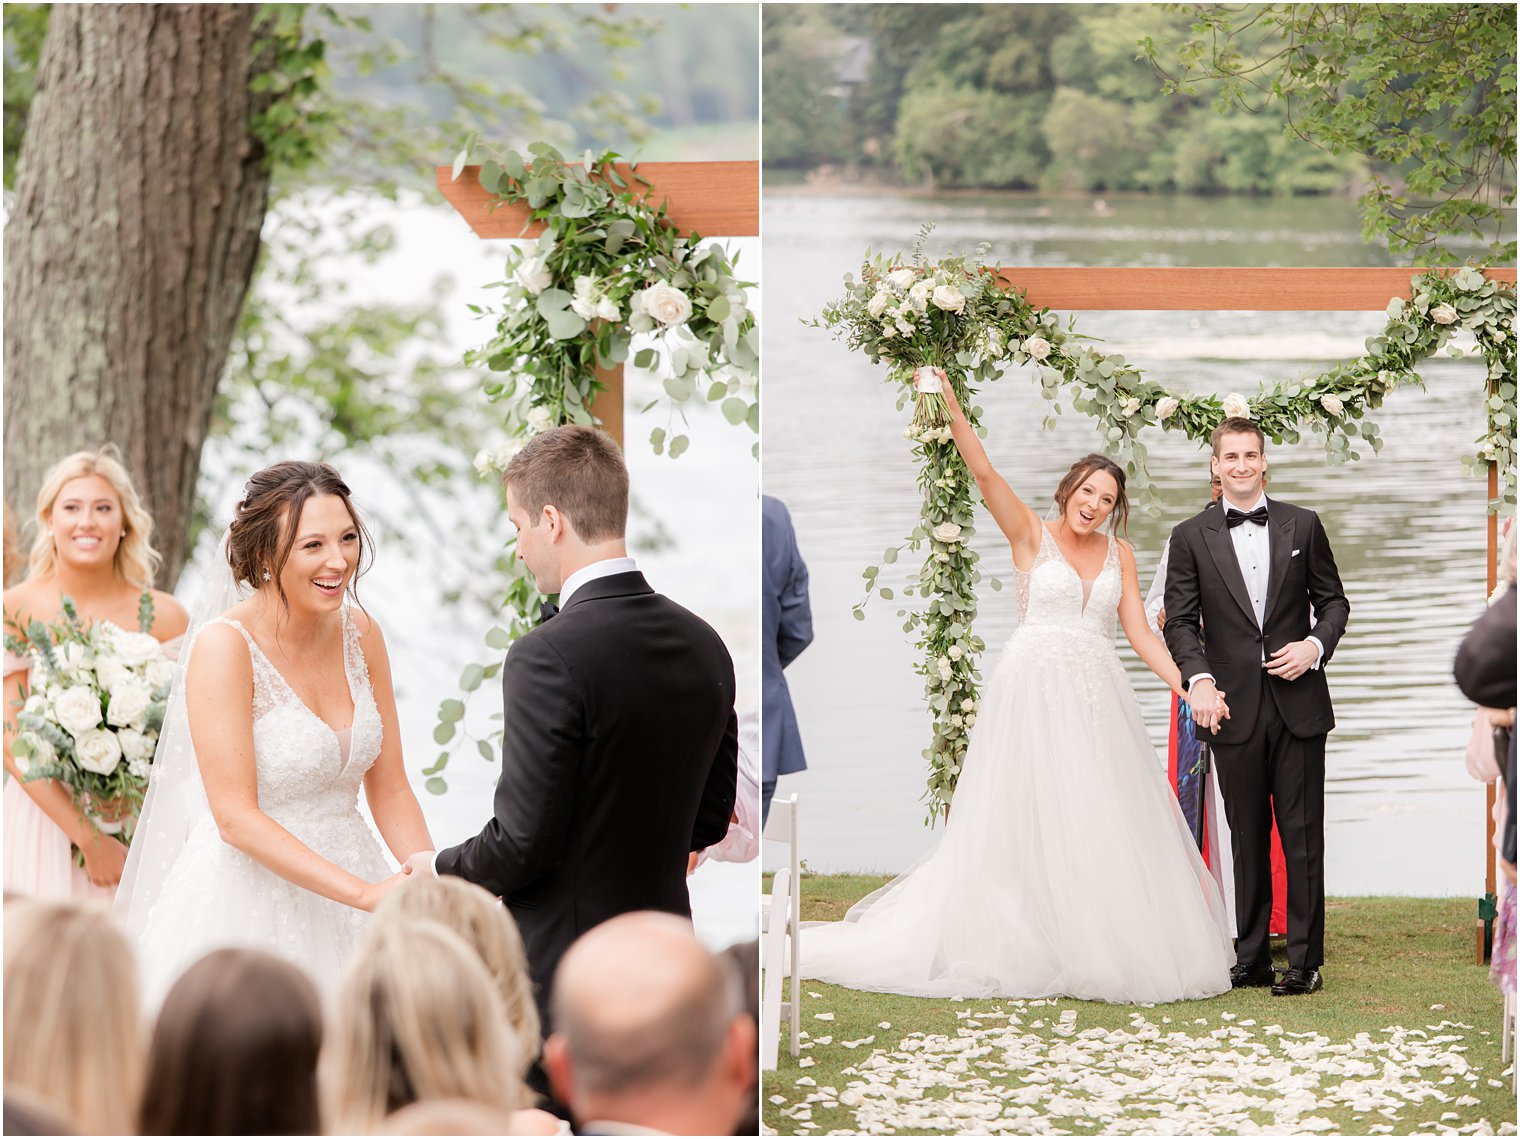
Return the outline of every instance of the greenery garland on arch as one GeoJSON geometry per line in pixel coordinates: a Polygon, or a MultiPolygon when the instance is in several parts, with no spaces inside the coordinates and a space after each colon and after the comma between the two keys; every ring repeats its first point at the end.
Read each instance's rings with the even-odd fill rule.
{"type": "Polygon", "coordinates": [[[1376,453],[1383,444],[1376,425],[1366,417],[1395,387],[1424,384],[1414,368],[1443,348],[1461,355],[1448,341],[1458,328],[1471,331],[1486,365],[1486,430],[1463,465],[1485,473],[1490,463],[1500,471],[1500,493],[1490,510],[1513,509],[1516,495],[1515,432],[1516,417],[1515,290],[1471,268],[1413,275],[1410,299],[1391,299],[1384,331],[1367,341],[1367,354],[1317,376],[1277,382],[1252,395],[1191,395],[1145,378],[1118,353],[1105,354],[1049,309],[1033,307],[1019,290],[1000,288],[998,273],[977,256],[924,260],[924,228],[910,258],[868,256],[858,280],[847,274],[844,294],[812,322],[888,368],[887,379],[899,389],[899,409],[915,397],[919,406],[904,433],[917,463],[923,500],[920,523],[903,544],[885,550],[881,563],[863,570],[867,594],[853,609],[858,620],[872,594],[893,601],[895,590],[882,582],[882,569],[906,550],[927,554],[905,590],[928,604],[897,610],[906,633],[915,633],[934,735],[922,754],[930,766],[925,795],[931,827],[950,805],[979,706],[977,659],[986,644],[971,631],[976,612],[975,587],[984,579],[968,541],[974,532],[973,481],[956,451],[933,394],[915,394],[912,377],[917,366],[943,367],[972,425],[984,436],[973,385],[995,381],[1013,364],[1034,363],[1043,397],[1058,406],[1064,388],[1075,409],[1096,418],[1108,453],[1124,464],[1134,489],[1151,498],[1142,429],[1157,426],[1203,442],[1227,414],[1255,419],[1274,442],[1297,442],[1305,429],[1323,434],[1332,463],[1360,459],[1353,440],[1360,439],[1376,453]]]}
{"type": "MultiPolygon", "coordinates": [[[[501,291],[501,302],[489,310],[471,304],[472,312],[496,319],[491,338],[466,354],[465,363],[487,369],[483,394],[502,409],[509,438],[498,450],[477,453],[474,464],[481,477],[496,478],[530,436],[566,423],[592,424],[592,400],[603,387],[596,370],[630,363],[660,376],[670,411],[665,425],[651,431],[653,451],[677,459],[689,446],[685,408],[697,398],[718,404],[727,422],[758,434],[759,335],[747,291],[755,283],[740,279],[723,245],[681,233],[631,162],[619,170],[620,155],[610,150],[572,164],[554,147],[538,141],[522,152],[486,148],[479,183],[501,203],[523,206],[543,231],[538,238],[514,244],[507,254],[504,278],[490,286],[501,291]],[[635,352],[634,340],[641,335],[650,341],[635,352]]],[[[488,738],[472,738],[463,726],[469,695],[500,672],[500,654],[537,622],[541,597],[519,561],[508,556],[500,622],[484,636],[494,659],[468,664],[459,678],[460,695],[441,701],[433,739],[444,749],[424,771],[429,792],[446,792],[445,769],[455,751],[471,740],[483,759],[493,761],[500,728],[488,738]]],[[[478,147],[473,135],[452,164],[456,179],[478,147]]]]}

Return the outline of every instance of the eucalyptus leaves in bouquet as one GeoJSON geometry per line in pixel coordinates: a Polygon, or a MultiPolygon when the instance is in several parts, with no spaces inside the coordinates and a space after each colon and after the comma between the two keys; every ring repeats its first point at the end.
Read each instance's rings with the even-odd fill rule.
{"type": "Polygon", "coordinates": [[[32,659],[29,681],[19,713],[11,752],[23,780],[52,779],[66,786],[75,803],[96,828],[129,840],[143,801],[175,667],[163,656],[160,643],[147,632],[127,632],[107,620],[85,625],[71,599],[62,598],[62,619],[55,623],[29,622],[24,640],[10,632],[4,637],[7,650],[32,659]]]}

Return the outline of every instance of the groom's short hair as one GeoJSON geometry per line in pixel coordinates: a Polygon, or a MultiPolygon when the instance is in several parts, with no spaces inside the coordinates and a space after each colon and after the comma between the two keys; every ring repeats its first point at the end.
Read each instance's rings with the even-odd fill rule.
{"type": "Polygon", "coordinates": [[[535,525],[545,505],[553,505],[568,518],[577,537],[588,543],[623,538],[626,528],[629,498],[629,476],[624,458],[616,442],[602,431],[582,425],[564,425],[536,435],[508,462],[502,480],[535,525]]]}
{"type": "Polygon", "coordinates": [[[1226,417],[1211,433],[1211,447],[1213,456],[1218,457],[1221,438],[1227,434],[1253,434],[1257,439],[1259,448],[1264,452],[1265,448],[1265,436],[1261,427],[1253,420],[1242,417],[1226,417]]]}

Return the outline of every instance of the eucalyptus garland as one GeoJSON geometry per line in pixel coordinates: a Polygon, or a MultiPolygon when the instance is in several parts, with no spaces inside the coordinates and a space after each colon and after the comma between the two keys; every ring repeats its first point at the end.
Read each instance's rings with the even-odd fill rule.
{"type": "MultiPolygon", "coordinates": [[[[876,257],[845,279],[846,292],[813,321],[888,368],[886,378],[899,389],[899,410],[915,395],[912,377],[917,366],[943,367],[972,426],[983,436],[974,385],[995,381],[1012,364],[1033,364],[1043,396],[1059,410],[1061,391],[1068,389],[1074,409],[1097,418],[1110,454],[1125,465],[1132,487],[1152,498],[1141,429],[1156,425],[1205,442],[1221,419],[1234,414],[1254,419],[1275,443],[1298,442],[1304,428],[1323,434],[1331,462],[1357,460],[1357,437],[1377,453],[1383,441],[1367,415],[1395,387],[1422,383],[1414,366],[1447,345],[1459,327],[1472,331],[1486,365],[1486,430],[1463,465],[1480,471],[1495,463],[1501,474],[1501,493],[1489,509],[1513,508],[1515,497],[1516,370],[1514,344],[1515,290],[1471,269],[1413,276],[1411,298],[1390,300],[1386,329],[1367,341],[1367,354],[1322,375],[1272,384],[1255,395],[1191,395],[1146,379],[1118,353],[1103,353],[1048,309],[1031,306],[1021,291],[1000,287],[997,272],[976,258],[952,257],[930,264],[922,255],[926,226],[909,259],[876,257]]],[[[925,798],[930,826],[949,808],[978,710],[976,658],[986,646],[971,630],[976,611],[975,588],[984,579],[966,542],[973,533],[973,482],[928,396],[918,393],[919,406],[904,433],[918,466],[923,502],[920,521],[904,544],[886,549],[881,562],[862,571],[867,594],[853,609],[858,620],[872,594],[892,601],[893,587],[882,583],[882,565],[896,562],[903,550],[928,551],[908,589],[928,605],[897,610],[921,654],[914,670],[922,676],[933,725],[925,798]]]]}
{"type": "MultiPolygon", "coordinates": [[[[509,438],[502,447],[475,455],[480,476],[495,479],[530,436],[566,423],[593,424],[592,402],[603,386],[597,371],[629,363],[660,376],[670,414],[649,436],[655,453],[677,458],[689,447],[686,407],[698,398],[718,404],[728,422],[758,434],[759,336],[747,291],[755,282],[740,280],[724,247],[695,233],[682,234],[633,163],[610,151],[571,163],[555,148],[539,141],[522,152],[483,148],[480,185],[502,203],[526,208],[529,227],[542,224],[542,234],[509,249],[503,279],[488,287],[501,290],[501,302],[488,310],[471,304],[471,311],[496,320],[490,340],[465,354],[465,364],[486,369],[483,394],[502,411],[509,438]]],[[[483,759],[492,760],[498,731],[489,738],[472,738],[463,728],[468,696],[501,670],[500,654],[537,622],[541,597],[516,558],[508,558],[500,621],[484,638],[497,659],[467,665],[460,678],[461,695],[441,702],[433,738],[444,749],[426,770],[428,791],[441,794],[448,788],[441,774],[455,750],[471,740],[483,759]]],[[[455,159],[452,175],[457,179],[478,146],[473,136],[455,159]]]]}

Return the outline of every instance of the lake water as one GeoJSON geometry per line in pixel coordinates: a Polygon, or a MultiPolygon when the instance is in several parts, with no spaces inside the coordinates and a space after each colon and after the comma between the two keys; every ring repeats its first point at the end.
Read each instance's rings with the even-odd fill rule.
{"type": "MultiPolygon", "coordinates": [[[[861,570],[912,530],[920,505],[900,414],[878,368],[799,320],[816,315],[866,251],[907,248],[923,221],[937,221],[930,257],[991,242],[991,259],[1003,265],[1378,265],[1390,261],[1361,242],[1353,203],[1339,200],[1110,199],[1102,217],[1084,200],[983,196],[949,198],[830,195],[768,188],[763,221],[768,300],[765,316],[764,489],[788,502],[809,569],[816,641],[787,671],[811,770],[783,780],[778,794],[800,793],[804,857],[814,871],[901,871],[933,842],[921,802],[929,729],[912,648],[891,603],[873,599],[863,623],[850,616],[862,588],[861,570]]],[[[1423,371],[1429,389],[1400,391],[1374,417],[1387,440],[1381,456],[1338,467],[1327,464],[1322,441],[1270,448],[1270,494],[1317,509],[1329,534],[1351,605],[1349,629],[1328,670],[1339,725],[1329,738],[1326,795],[1327,888],[1334,894],[1478,895],[1484,885],[1484,793],[1462,766],[1472,710],[1450,679],[1457,642],[1485,603],[1485,483],[1463,473],[1458,460],[1481,430],[1482,361],[1439,360],[1423,371]]],[[[1356,354],[1385,321],[1382,313],[1080,313],[1077,326],[1155,377],[1195,390],[1251,392],[1270,379],[1314,374],[1356,354]]],[[[1042,510],[1070,461],[1100,444],[1090,420],[1066,408],[1054,433],[1040,429],[1048,408],[1029,374],[1015,368],[980,395],[990,454],[1017,493],[1042,510]]],[[[1207,450],[1173,434],[1145,436],[1163,513],[1159,520],[1136,510],[1129,526],[1145,588],[1170,527],[1207,500],[1207,450]]],[[[1121,651],[1163,763],[1169,702],[1165,689],[1123,644],[1121,651]]],[[[1015,626],[1011,591],[983,591],[976,629],[995,652],[1015,626]]],[[[986,571],[1009,581],[1012,558],[989,521],[974,540],[986,571]]]]}

